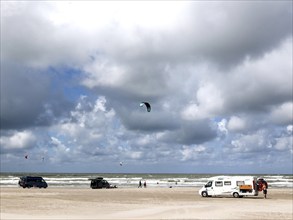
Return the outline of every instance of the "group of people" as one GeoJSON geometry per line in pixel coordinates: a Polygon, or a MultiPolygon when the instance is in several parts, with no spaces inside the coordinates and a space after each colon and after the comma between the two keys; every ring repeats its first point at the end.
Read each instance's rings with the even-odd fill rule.
{"type": "MultiPolygon", "coordinates": [[[[138,188],[142,188],[142,183],[140,179],[139,183],[138,188]]],[[[144,188],[148,187],[147,186],[146,182],[145,180],[143,184],[144,188]]]]}

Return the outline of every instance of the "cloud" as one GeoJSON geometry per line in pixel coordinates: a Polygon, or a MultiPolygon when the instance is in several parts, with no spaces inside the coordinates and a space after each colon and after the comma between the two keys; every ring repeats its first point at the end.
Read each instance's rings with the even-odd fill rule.
{"type": "Polygon", "coordinates": [[[285,38],[291,35],[292,22],[291,18],[290,3],[285,1],[277,4],[273,2],[243,2],[239,3],[233,2],[218,3],[188,2],[167,2],[155,4],[151,2],[137,3],[133,2],[127,3],[90,2],[83,4],[76,2],[47,3],[25,2],[17,6],[12,3],[4,3],[5,7],[2,25],[4,34],[2,34],[4,45],[4,59],[14,59],[35,66],[45,66],[63,63],[79,65],[88,60],[89,56],[99,51],[103,51],[116,59],[129,60],[144,60],[148,59],[159,60],[172,60],[180,56],[179,62],[185,59],[192,60],[200,60],[207,59],[222,65],[234,65],[247,56],[260,56],[269,49],[277,45],[285,38]],[[164,10],[164,20],[161,14],[164,10]]]}
{"type": "Polygon", "coordinates": [[[159,140],[171,143],[184,144],[184,145],[195,144],[200,144],[213,139],[216,137],[216,131],[207,120],[200,120],[196,121],[186,121],[182,123],[180,129],[173,131],[168,131],[164,133],[161,135],[159,140]]]}
{"type": "Polygon", "coordinates": [[[195,100],[198,104],[193,103],[189,105],[183,110],[182,114],[182,118],[186,120],[193,120],[209,118],[215,115],[220,113],[223,107],[223,101],[221,96],[221,92],[215,86],[211,84],[204,84],[206,85],[201,85],[197,91],[196,97],[195,100]]]}
{"type": "Polygon", "coordinates": [[[244,120],[239,117],[235,116],[232,116],[229,121],[228,123],[228,127],[229,131],[242,131],[246,128],[246,124],[244,120]]]}
{"type": "Polygon", "coordinates": [[[34,123],[31,122],[37,120],[37,115],[43,111],[44,100],[48,97],[47,90],[48,86],[48,79],[44,76],[33,71],[33,70],[17,65],[6,65],[4,64],[1,68],[1,127],[3,128],[24,127],[34,123]]]}
{"type": "Polygon", "coordinates": [[[4,60],[13,60],[21,65],[25,65],[36,68],[45,68],[49,66],[69,64],[68,65],[76,66],[86,59],[88,49],[86,44],[82,45],[80,43],[80,39],[84,39],[83,32],[77,32],[76,27],[66,26],[59,26],[53,22],[51,18],[56,13],[57,7],[51,2],[30,2],[26,1],[16,5],[14,2],[5,2],[4,5],[6,10],[3,10],[1,22],[2,32],[1,36],[4,43],[1,50],[4,52],[2,58],[4,60]]]}
{"type": "Polygon", "coordinates": [[[277,124],[281,124],[285,125],[288,124],[292,124],[293,120],[293,103],[291,102],[287,102],[275,107],[271,112],[271,117],[270,117],[272,121],[273,122],[277,124]]]}
{"type": "Polygon", "coordinates": [[[269,150],[271,143],[270,145],[270,140],[267,140],[266,137],[265,131],[258,131],[257,133],[253,134],[240,135],[238,138],[231,141],[231,148],[229,148],[229,151],[231,151],[235,153],[242,153],[247,155],[248,154],[265,152],[269,150]]]}
{"type": "Polygon", "coordinates": [[[179,123],[171,114],[167,114],[162,112],[151,114],[152,113],[142,112],[136,112],[129,114],[125,113],[124,117],[123,115],[122,117],[122,121],[123,123],[128,129],[133,130],[137,130],[148,131],[152,132],[156,131],[173,130],[179,127],[179,123]]]}
{"type": "Polygon", "coordinates": [[[204,146],[200,145],[201,146],[191,147],[187,146],[183,146],[183,148],[181,152],[182,154],[182,161],[193,160],[199,159],[206,151],[206,148],[204,146]]]}
{"type": "Polygon", "coordinates": [[[186,36],[193,38],[194,46],[192,48],[195,54],[199,54],[217,62],[222,66],[229,66],[234,65],[248,56],[253,57],[257,57],[262,56],[264,52],[279,44],[286,36],[291,36],[292,21],[290,18],[293,12],[287,9],[288,1],[277,5],[272,2],[267,2],[264,4],[260,2],[255,3],[247,2],[227,2],[224,4],[219,2],[214,4],[210,4],[208,10],[206,9],[207,5],[205,3],[193,4],[193,10],[197,12],[194,13],[190,23],[186,25],[192,33],[186,36]],[[280,26],[277,24],[283,24],[284,26],[280,26]]]}
{"type": "Polygon", "coordinates": [[[292,152],[292,146],[293,142],[292,141],[292,137],[281,137],[276,139],[276,144],[274,146],[275,149],[281,151],[291,150],[291,154],[292,152]],[[290,147],[291,145],[291,149],[290,147]]]}
{"type": "Polygon", "coordinates": [[[60,85],[55,84],[52,92],[51,87],[55,76],[50,72],[45,72],[39,69],[35,69],[13,63],[5,62],[1,67],[1,104],[0,108],[1,112],[1,129],[21,129],[33,126],[44,126],[52,123],[54,119],[64,114],[71,108],[71,104],[60,91],[60,85]]]}
{"type": "Polygon", "coordinates": [[[30,131],[13,131],[15,132],[10,132],[7,134],[1,135],[0,143],[1,145],[1,154],[4,153],[11,152],[15,152],[19,151],[19,150],[23,152],[32,148],[35,146],[37,139],[37,137],[30,131]]]}
{"type": "Polygon", "coordinates": [[[278,47],[274,50],[269,52],[259,59],[252,60],[248,60],[238,67],[230,76],[226,78],[222,82],[223,85],[230,85],[224,87],[222,92],[225,97],[225,106],[232,111],[263,111],[273,105],[289,101],[292,97],[292,73],[291,74],[292,66],[289,61],[292,56],[292,37],[291,39],[286,40],[278,47]]]}

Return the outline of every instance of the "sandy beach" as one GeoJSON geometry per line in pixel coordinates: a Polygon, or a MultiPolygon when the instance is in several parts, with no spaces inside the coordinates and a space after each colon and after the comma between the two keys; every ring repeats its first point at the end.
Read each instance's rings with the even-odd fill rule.
{"type": "Polygon", "coordinates": [[[268,198],[264,200],[262,192],[258,197],[236,198],[202,198],[198,193],[198,188],[187,187],[183,188],[144,188],[140,189],[136,188],[100,189],[66,188],[53,188],[41,189],[33,188],[29,189],[15,188],[0,188],[1,192],[1,220],[8,219],[292,219],[293,213],[293,193],[292,189],[270,189],[268,192],[268,198]]]}

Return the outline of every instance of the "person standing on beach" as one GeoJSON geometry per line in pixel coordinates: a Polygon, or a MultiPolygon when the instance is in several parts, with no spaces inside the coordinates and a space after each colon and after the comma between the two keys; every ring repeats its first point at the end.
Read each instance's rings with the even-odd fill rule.
{"type": "Polygon", "coordinates": [[[267,188],[265,186],[263,189],[264,198],[266,199],[267,197],[267,188]]]}
{"type": "Polygon", "coordinates": [[[138,188],[142,188],[142,184],[140,179],[138,188]]]}
{"type": "Polygon", "coordinates": [[[146,181],[144,181],[144,188],[146,188],[146,181]]]}

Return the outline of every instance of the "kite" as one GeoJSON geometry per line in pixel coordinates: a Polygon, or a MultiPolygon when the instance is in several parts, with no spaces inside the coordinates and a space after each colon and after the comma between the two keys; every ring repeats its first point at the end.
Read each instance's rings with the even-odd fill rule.
{"type": "Polygon", "coordinates": [[[148,112],[152,111],[151,110],[151,105],[147,102],[141,102],[140,105],[140,107],[146,106],[148,112]]]}

